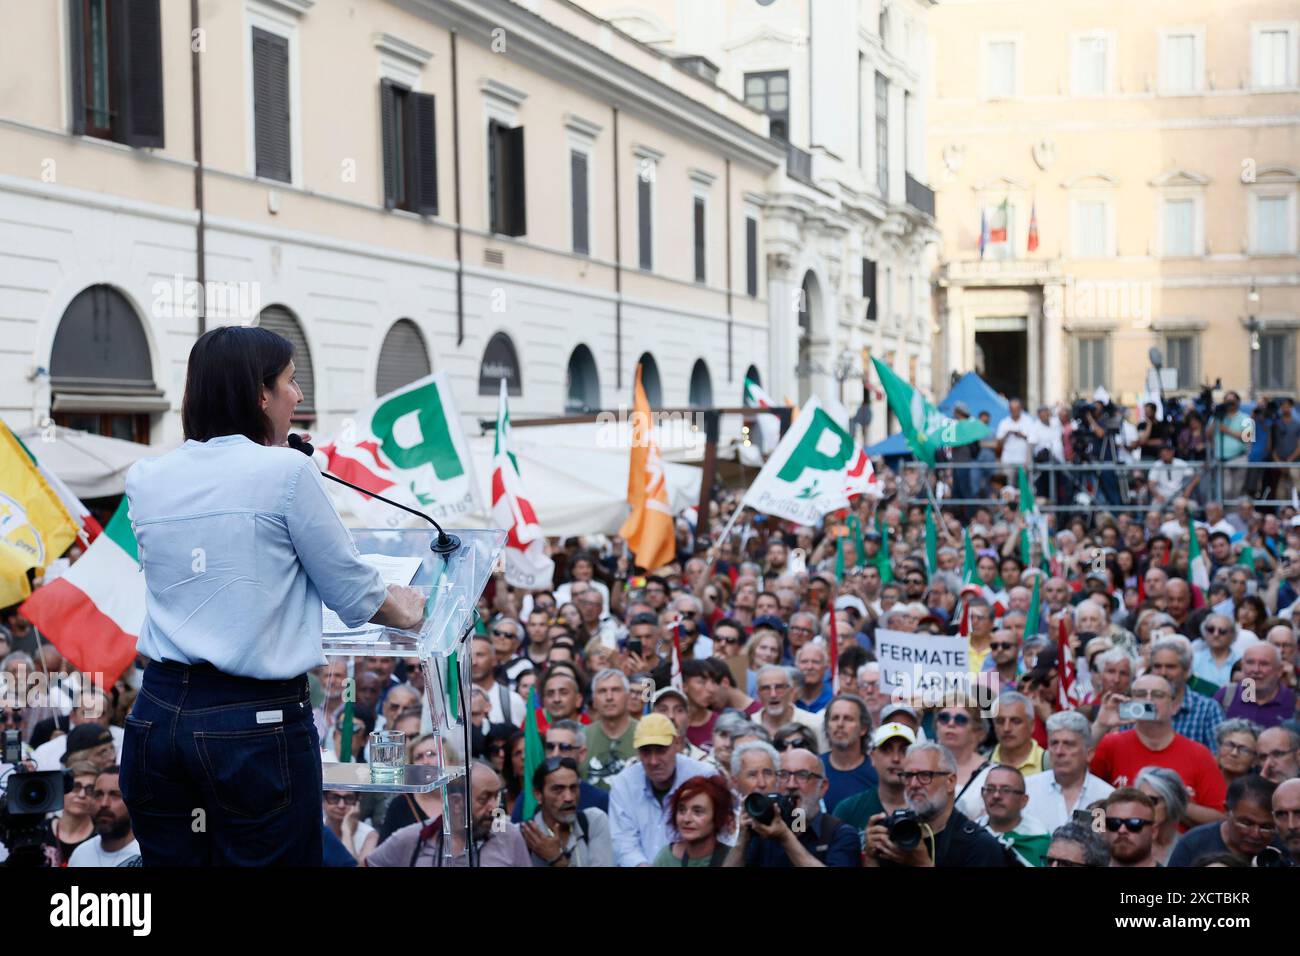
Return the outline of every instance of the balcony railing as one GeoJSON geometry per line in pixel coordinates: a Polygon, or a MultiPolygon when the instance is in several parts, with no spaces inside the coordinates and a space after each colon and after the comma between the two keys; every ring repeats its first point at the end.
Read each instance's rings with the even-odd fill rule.
{"type": "Polygon", "coordinates": [[[935,213],[934,196],[933,190],[917,180],[910,174],[905,175],[905,195],[906,203],[915,209],[933,218],[935,213]]]}

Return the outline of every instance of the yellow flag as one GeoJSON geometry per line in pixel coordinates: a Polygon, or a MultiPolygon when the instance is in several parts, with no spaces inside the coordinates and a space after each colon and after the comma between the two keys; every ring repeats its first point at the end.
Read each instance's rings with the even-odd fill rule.
{"type": "Polygon", "coordinates": [[[43,569],[62,554],[76,538],[78,525],[40,473],[29,454],[6,426],[0,421],[0,607],[18,603],[30,593],[26,570],[43,569]]]}
{"type": "Polygon", "coordinates": [[[652,435],[652,417],[649,403],[642,385],[641,368],[638,364],[636,376],[634,407],[631,419],[632,442],[628,486],[628,501],[633,511],[619,532],[633,553],[636,564],[652,572],[673,561],[676,553],[675,530],[667,491],[664,464],[659,448],[652,435]]]}

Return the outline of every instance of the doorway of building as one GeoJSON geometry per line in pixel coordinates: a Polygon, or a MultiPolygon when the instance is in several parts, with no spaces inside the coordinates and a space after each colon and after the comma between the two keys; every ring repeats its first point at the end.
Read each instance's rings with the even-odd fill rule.
{"type": "Polygon", "coordinates": [[[1013,331],[978,331],[974,334],[977,355],[976,370],[994,390],[1009,397],[1016,396],[1026,400],[1027,384],[1027,334],[1025,330],[1013,331]]]}

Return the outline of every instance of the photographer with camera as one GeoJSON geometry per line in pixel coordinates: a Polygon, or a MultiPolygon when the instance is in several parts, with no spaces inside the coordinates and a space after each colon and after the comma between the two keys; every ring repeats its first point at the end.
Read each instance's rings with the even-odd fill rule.
{"type": "Polygon", "coordinates": [[[909,746],[902,776],[908,808],[875,815],[868,824],[864,866],[967,867],[1003,867],[1015,864],[1006,849],[992,835],[962,814],[955,806],[957,763],[949,750],[941,744],[927,741],[909,746]]]}
{"type": "Polygon", "coordinates": [[[736,844],[728,855],[724,867],[858,867],[860,843],[856,829],[820,809],[827,785],[821,760],[809,750],[796,748],[779,755],[767,745],[755,743],[742,745],[733,756],[733,776],[743,799],[736,844]],[[764,792],[760,784],[767,779],[768,762],[774,772],[778,791],[764,792]]]}

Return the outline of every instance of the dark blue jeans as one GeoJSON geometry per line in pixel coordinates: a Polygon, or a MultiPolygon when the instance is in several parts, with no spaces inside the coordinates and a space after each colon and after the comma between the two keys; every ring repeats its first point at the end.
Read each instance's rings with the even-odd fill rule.
{"type": "Polygon", "coordinates": [[[146,669],[141,690],[125,722],[120,785],[145,866],[228,866],[322,865],[322,774],[320,752],[305,676],[289,680],[265,681],[227,675],[206,664],[187,666],[152,661],[146,669]]]}

